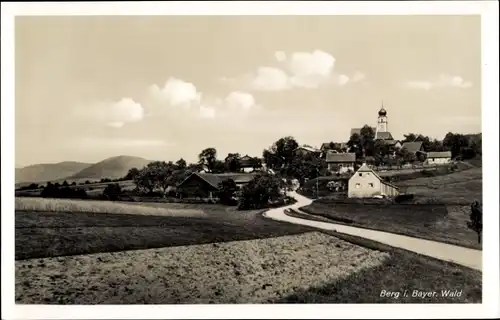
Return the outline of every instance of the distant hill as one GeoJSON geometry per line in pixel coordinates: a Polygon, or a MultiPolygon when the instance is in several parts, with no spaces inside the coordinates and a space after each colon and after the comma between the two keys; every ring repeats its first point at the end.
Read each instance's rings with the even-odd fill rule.
{"type": "Polygon", "coordinates": [[[16,168],[15,175],[15,184],[24,183],[41,182],[57,180],[62,179],[75,174],[88,167],[92,165],[91,163],[86,163],[70,161],[65,161],[65,162],[45,164],[36,164],[28,166],[21,168],[16,168]]]}
{"type": "Polygon", "coordinates": [[[68,180],[89,179],[97,179],[106,178],[115,179],[124,177],[130,169],[135,167],[139,169],[153,161],[138,157],[128,156],[121,156],[111,157],[84,168],[80,171],[66,177],[68,180]]]}

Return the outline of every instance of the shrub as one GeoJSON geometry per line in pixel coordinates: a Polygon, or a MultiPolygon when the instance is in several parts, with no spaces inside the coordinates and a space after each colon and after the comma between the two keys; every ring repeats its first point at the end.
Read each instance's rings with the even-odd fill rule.
{"type": "Polygon", "coordinates": [[[397,196],[396,196],[394,200],[396,203],[400,203],[405,201],[409,201],[413,200],[414,196],[413,194],[401,194],[397,196]]]}
{"type": "Polygon", "coordinates": [[[120,185],[117,183],[112,183],[107,185],[102,194],[105,199],[109,200],[114,201],[118,200],[118,198],[122,193],[122,191],[120,185]]]}

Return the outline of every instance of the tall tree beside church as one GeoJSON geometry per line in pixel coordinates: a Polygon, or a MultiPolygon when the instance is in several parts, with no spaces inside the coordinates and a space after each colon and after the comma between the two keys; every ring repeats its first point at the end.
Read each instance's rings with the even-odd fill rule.
{"type": "Polygon", "coordinates": [[[359,135],[355,133],[350,138],[347,144],[351,148],[351,152],[355,152],[357,158],[363,158],[367,156],[371,156],[374,155],[375,139],[375,133],[371,127],[366,125],[361,128],[359,135]]]}
{"type": "Polygon", "coordinates": [[[198,157],[199,159],[199,164],[204,166],[209,172],[213,172],[214,168],[216,164],[217,156],[217,152],[215,148],[207,148],[203,150],[202,150],[198,157]]]}

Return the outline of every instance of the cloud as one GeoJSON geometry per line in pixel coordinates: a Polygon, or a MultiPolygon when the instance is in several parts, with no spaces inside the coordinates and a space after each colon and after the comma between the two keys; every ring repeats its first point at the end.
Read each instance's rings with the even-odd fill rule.
{"type": "Polygon", "coordinates": [[[282,62],[286,61],[287,58],[285,53],[282,51],[276,51],[275,53],[275,57],[278,62],[282,62]]]}
{"type": "Polygon", "coordinates": [[[215,108],[210,106],[200,105],[199,110],[199,116],[202,118],[208,119],[212,119],[215,118],[216,114],[216,110],[215,108]]]}
{"type": "Polygon", "coordinates": [[[150,87],[150,92],[153,97],[159,100],[167,103],[172,106],[188,106],[194,103],[199,103],[201,100],[201,93],[197,91],[197,89],[194,84],[175,78],[170,77],[162,88],[155,84],[150,87]]]}
{"type": "Polygon", "coordinates": [[[255,90],[266,91],[279,91],[288,89],[290,86],[289,76],[282,70],[278,68],[268,67],[259,67],[255,75],[251,81],[251,88],[255,90]]]}
{"type": "Polygon", "coordinates": [[[365,79],[365,75],[361,72],[357,72],[353,75],[352,79],[344,74],[335,74],[334,70],[336,59],[330,54],[321,50],[315,50],[311,52],[294,52],[289,55],[282,51],[277,51],[273,54],[277,62],[282,63],[282,68],[267,66],[258,67],[255,72],[248,73],[240,77],[232,78],[224,77],[220,78],[221,82],[246,88],[257,91],[281,91],[293,88],[300,88],[313,89],[324,85],[343,86],[349,83],[355,83],[365,79]]]}
{"type": "Polygon", "coordinates": [[[228,107],[234,110],[234,109],[239,110],[248,111],[253,107],[256,105],[255,99],[254,98],[252,94],[244,92],[237,91],[233,91],[225,98],[225,102],[228,107]]]}
{"type": "Polygon", "coordinates": [[[80,119],[88,119],[115,128],[120,128],[127,124],[141,121],[145,115],[144,107],[130,98],[121,98],[123,99],[113,102],[103,102],[92,104],[93,105],[78,106],[73,110],[75,118],[80,119]]]}
{"type": "Polygon", "coordinates": [[[405,86],[413,89],[430,90],[436,88],[444,87],[467,88],[471,87],[473,83],[466,81],[461,77],[457,76],[453,76],[446,74],[441,74],[435,79],[431,81],[424,81],[420,80],[416,81],[410,81],[405,84],[405,86]]]}

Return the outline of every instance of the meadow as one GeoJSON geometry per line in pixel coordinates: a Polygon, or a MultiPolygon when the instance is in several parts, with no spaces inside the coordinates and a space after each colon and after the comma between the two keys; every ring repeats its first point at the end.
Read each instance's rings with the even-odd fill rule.
{"type": "Polygon", "coordinates": [[[340,223],[364,228],[384,231],[453,244],[476,249],[481,249],[482,245],[478,243],[476,233],[467,227],[467,223],[470,219],[470,205],[474,200],[482,201],[482,175],[481,168],[470,169],[445,175],[402,181],[398,183],[401,191],[415,194],[415,199],[407,204],[367,204],[343,203],[334,199],[325,198],[316,200],[310,205],[301,208],[305,213],[322,217],[340,223]]]}

